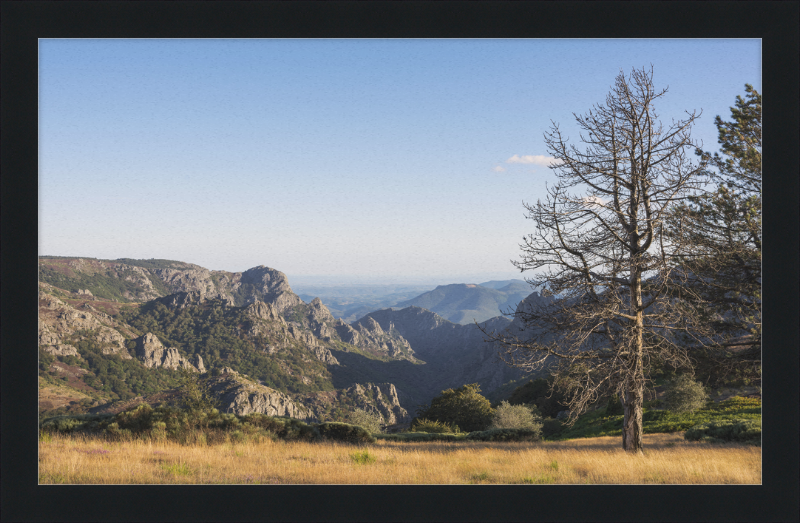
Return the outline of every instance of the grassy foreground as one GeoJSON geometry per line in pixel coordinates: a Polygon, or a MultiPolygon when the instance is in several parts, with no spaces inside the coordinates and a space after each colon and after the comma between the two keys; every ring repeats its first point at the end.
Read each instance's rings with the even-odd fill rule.
{"type": "Polygon", "coordinates": [[[527,443],[442,442],[408,443],[381,441],[373,445],[359,446],[339,443],[264,441],[190,446],[167,441],[136,440],[113,442],[101,438],[55,434],[39,442],[39,476],[41,484],[443,484],[761,484],[761,448],[747,445],[686,442],[681,433],[649,434],[644,436],[645,452],[643,456],[628,456],[621,448],[619,436],[563,441],[527,443]]]}

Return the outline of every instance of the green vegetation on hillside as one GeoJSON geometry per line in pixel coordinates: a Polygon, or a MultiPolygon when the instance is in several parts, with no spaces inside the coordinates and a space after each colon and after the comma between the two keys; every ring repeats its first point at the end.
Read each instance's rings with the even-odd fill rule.
{"type": "Polygon", "coordinates": [[[212,300],[178,309],[170,308],[157,301],[148,302],[138,309],[121,312],[119,318],[143,333],[154,333],[165,346],[176,348],[185,358],[198,354],[203,358],[205,366],[209,369],[227,366],[279,391],[290,393],[301,393],[332,389],[331,378],[325,364],[310,356],[299,342],[289,339],[281,339],[277,331],[258,337],[245,337],[242,333],[250,328],[254,320],[246,315],[242,308],[225,306],[222,302],[212,300]],[[278,344],[288,346],[278,357],[271,356],[267,351],[270,346],[278,344]],[[312,383],[304,383],[303,376],[312,383]]]}
{"type": "MultiPolygon", "coordinates": [[[[753,398],[732,397],[724,401],[717,403],[711,402],[704,407],[693,412],[675,413],[665,410],[660,410],[649,408],[644,408],[643,423],[644,433],[664,433],[685,431],[699,424],[729,420],[751,420],[761,422],[761,399],[753,398]]],[[[560,425],[559,429],[550,433],[549,439],[555,439],[560,440],[578,438],[621,435],[623,415],[607,415],[605,409],[602,408],[579,417],[573,426],[560,425]]]]}
{"type": "Polygon", "coordinates": [[[125,293],[136,294],[148,291],[144,287],[136,283],[124,279],[126,275],[131,275],[132,271],[123,269],[114,275],[97,272],[91,274],[61,269],[54,265],[45,263],[39,265],[39,280],[54,286],[76,293],[79,289],[88,289],[94,296],[120,302],[130,302],[131,300],[125,297],[125,293]]]}
{"type": "Polygon", "coordinates": [[[128,265],[136,266],[149,269],[160,269],[167,268],[181,270],[185,270],[189,268],[186,263],[174,260],[156,259],[141,259],[119,258],[114,262],[122,263],[128,265]]]}
{"type": "Polygon", "coordinates": [[[103,354],[100,346],[92,339],[74,339],[70,342],[78,351],[82,358],[70,357],[59,357],[63,362],[87,369],[91,373],[83,375],[83,381],[92,388],[107,392],[112,399],[128,399],[141,395],[150,394],[176,386],[178,382],[179,375],[174,371],[162,368],[147,369],[134,359],[123,359],[116,355],[110,354],[103,354]]]}

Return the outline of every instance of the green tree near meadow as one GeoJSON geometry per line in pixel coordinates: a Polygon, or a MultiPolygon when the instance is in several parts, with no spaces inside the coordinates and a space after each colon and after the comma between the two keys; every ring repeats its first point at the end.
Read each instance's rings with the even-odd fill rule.
{"type": "Polygon", "coordinates": [[[675,207],[669,228],[673,241],[690,242],[695,249],[678,259],[682,269],[691,276],[687,283],[694,291],[686,297],[705,320],[712,324],[717,335],[713,344],[697,354],[708,362],[718,380],[733,374],[752,382],[760,382],[761,352],[761,311],[762,139],[761,123],[762,97],[751,85],[745,84],[745,97],[737,96],[735,106],[731,108],[731,121],[725,121],[718,115],[715,119],[721,153],[697,152],[709,167],[706,174],[713,184],[713,189],[690,199],[687,203],[675,207]]]}
{"type": "Polygon", "coordinates": [[[440,422],[452,426],[456,425],[462,430],[468,432],[485,430],[491,422],[493,411],[490,401],[480,394],[480,385],[474,382],[455,389],[448,389],[432,400],[429,405],[422,405],[417,411],[417,418],[440,422]]]}

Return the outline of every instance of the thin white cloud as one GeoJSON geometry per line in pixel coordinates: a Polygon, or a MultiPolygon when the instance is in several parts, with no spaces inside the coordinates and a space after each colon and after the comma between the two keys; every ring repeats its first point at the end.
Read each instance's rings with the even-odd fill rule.
{"type": "Polygon", "coordinates": [[[546,167],[555,164],[561,163],[560,160],[555,159],[555,158],[542,155],[526,155],[520,156],[515,154],[505,162],[511,164],[532,164],[546,167]]]}
{"type": "Polygon", "coordinates": [[[498,165],[499,166],[494,167],[493,170],[495,172],[504,172],[507,170],[503,167],[498,165]]]}

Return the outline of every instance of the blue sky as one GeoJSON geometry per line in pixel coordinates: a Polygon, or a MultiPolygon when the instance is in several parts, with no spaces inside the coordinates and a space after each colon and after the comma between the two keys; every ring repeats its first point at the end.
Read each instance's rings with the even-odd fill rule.
{"type": "Polygon", "coordinates": [[[263,264],[285,272],[292,281],[465,283],[525,276],[512,267],[522,237],[533,230],[521,204],[544,196],[545,183],[554,179],[548,168],[536,163],[509,163],[509,159],[548,155],[542,136],[553,119],[569,137],[577,138],[572,113],[582,114],[603,101],[618,72],[653,64],[655,87],[670,90],[656,107],[665,124],[691,110],[704,111],[692,134],[710,150],[718,149],[714,116],[729,117],[729,108],[748,82],[761,92],[760,40],[74,40],[42,39],[39,48],[39,253],[48,255],[177,259],[232,272],[263,264]]]}

